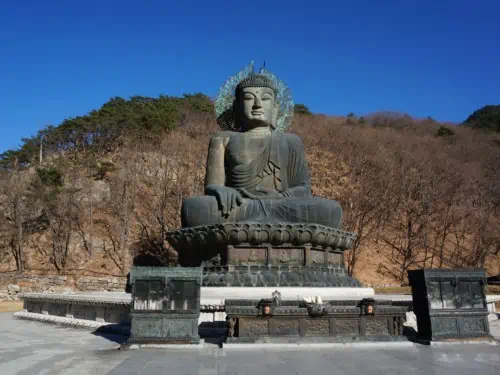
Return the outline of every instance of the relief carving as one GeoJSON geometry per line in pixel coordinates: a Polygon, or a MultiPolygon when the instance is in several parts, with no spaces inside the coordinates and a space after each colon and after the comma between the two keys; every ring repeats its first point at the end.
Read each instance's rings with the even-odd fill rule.
{"type": "Polygon", "coordinates": [[[457,323],[457,319],[455,318],[439,318],[433,320],[433,330],[435,330],[437,334],[457,334],[458,332],[457,323]]]}
{"type": "Polygon", "coordinates": [[[464,333],[484,333],[485,331],[484,322],[482,317],[478,318],[471,317],[469,318],[463,318],[463,329],[464,333]]]}
{"type": "Polygon", "coordinates": [[[316,336],[329,335],[330,329],[329,324],[329,320],[325,319],[306,319],[305,322],[305,327],[306,325],[305,332],[306,336],[316,336]]]}
{"type": "Polygon", "coordinates": [[[385,318],[377,318],[373,319],[367,318],[366,321],[366,335],[385,335],[389,333],[388,330],[388,326],[387,319],[385,318]]]}
{"type": "Polygon", "coordinates": [[[249,319],[239,318],[239,326],[240,336],[251,336],[249,337],[265,336],[269,335],[268,324],[268,319],[249,319]]]}
{"type": "Polygon", "coordinates": [[[359,326],[359,322],[358,320],[350,319],[336,319],[336,329],[337,335],[350,335],[354,334],[356,335],[360,333],[359,326]]]}
{"type": "Polygon", "coordinates": [[[299,323],[297,319],[273,319],[273,323],[275,328],[275,333],[278,335],[297,335],[299,332],[299,323]]]}

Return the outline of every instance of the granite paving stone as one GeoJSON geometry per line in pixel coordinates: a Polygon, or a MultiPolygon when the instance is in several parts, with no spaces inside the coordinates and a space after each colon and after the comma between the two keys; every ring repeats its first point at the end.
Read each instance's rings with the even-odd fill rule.
{"type": "MultiPolygon", "coordinates": [[[[57,374],[70,375],[89,374],[93,375],[116,374],[167,374],[171,375],[192,374],[212,375],[217,374],[263,374],[331,374],[347,375],[360,374],[445,374],[455,375],[468,374],[481,375],[500,373],[500,345],[480,344],[449,344],[426,346],[417,344],[401,346],[378,344],[370,346],[349,345],[345,347],[325,348],[278,348],[224,349],[209,343],[198,349],[176,349],[120,350],[120,343],[124,341],[124,336],[112,335],[100,336],[88,330],[70,328],[13,318],[11,313],[0,313],[0,375],[57,374]]],[[[500,321],[491,322],[491,333],[500,339],[500,321]]]]}

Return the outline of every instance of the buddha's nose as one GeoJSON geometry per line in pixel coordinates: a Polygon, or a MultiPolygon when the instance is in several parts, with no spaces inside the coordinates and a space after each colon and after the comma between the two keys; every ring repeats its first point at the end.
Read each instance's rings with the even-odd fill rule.
{"type": "Polygon", "coordinates": [[[256,108],[254,107],[258,108],[262,107],[262,102],[260,98],[256,97],[254,103],[253,107],[256,108]]]}

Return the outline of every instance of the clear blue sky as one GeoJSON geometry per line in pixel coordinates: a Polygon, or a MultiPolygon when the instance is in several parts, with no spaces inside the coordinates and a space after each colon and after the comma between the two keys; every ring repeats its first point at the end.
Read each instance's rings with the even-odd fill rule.
{"type": "Polygon", "coordinates": [[[261,1],[144,1],[0,0],[0,152],[19,146],[21,137],[33,135],[47,124],[59,124],[64,118],[81,115],[99,107],[112,96],[128,97],[132,95],[156,96],[160,94],[175,95],[192,92],[202,92],[214,97],[221,83],[253,59],[258,66],[265,59],[267,68],[286,81],[293,90],[296,102],[306,104],[313,112],[342,115],[353,112],[359,115],[381,110],[402,111],[417,117],[431,116],[437,120],[461,122],[474,110],[486,104],[500,104],[500,0],[455,0],[261,1]]]}

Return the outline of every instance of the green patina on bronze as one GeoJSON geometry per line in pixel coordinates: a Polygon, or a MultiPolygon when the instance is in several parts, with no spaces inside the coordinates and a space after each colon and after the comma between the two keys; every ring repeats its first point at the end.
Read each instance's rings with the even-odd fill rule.
{"type": "Polygon", "coordinates": [[[130,283],[132,287],[131,326],[131,333],[127,345],[134,344],[157,343],[161,344],[194,343],[199,343],[198,320],[200,313],[200,289],[202,273],[200,267],[191,268],[181,267],[168,268],[164,267],[132,267],[130,273],[130,283]]]}

